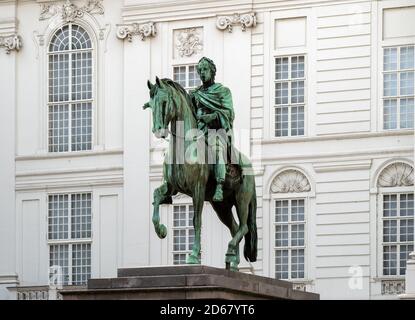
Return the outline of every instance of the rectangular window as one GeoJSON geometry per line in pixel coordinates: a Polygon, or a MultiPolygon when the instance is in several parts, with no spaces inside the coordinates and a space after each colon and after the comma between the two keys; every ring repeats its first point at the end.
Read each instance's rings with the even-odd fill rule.
{"type": "Polygon", "coordinates": [[[173,69],[173,80],[179,84],[187,90],[189,90],[195,88],[200,85],[201,85],[201,81],[198,74],[196,69],[196,65],[183,65],[179,66],[174,66],[173,69]]]}
{"type": "Polygon", "coordinates": [[[80,285],[85,284],[90,277],[91,271],[91,252],[92,230],[92,216],[91,207],[92,197],[91,193],[79,193],[75,194],[59,194],[49,195],[48,200],[48,229],[49,261],[50,267],[54,266],[60,268],[64,285],[80,285]]]}
{"type": "Polygon", "coordinates": [[[275,201],[275,244],[274,248],[275,252],[275,277],[278,279],[303,279],[305,276],[305,199],[285,199],[275,201]]]}
{"type": "Polygon", "coordinates": [[[414,128],[414,74],[415,66],[414,45],[409,46],[391,47],[383,49],[383,128],[387,130],[396,129],[410,129],[414,128]]]}
{"type": "Polygon", "coordinates": [[[304,135],[305,111],[305,55],[295,56],[279,57],[275,58],[275,137],[292,136],[300,136],[304,135]]]}
{"type": "Polygon", "coordinates": [[[173,264],[185,264],[187,255],[190,253],[193,247],[194,239],[193,216],[193,205],[174,205],[173,208],[173,264]]]}
{"type": "Polygon", "coordinates": [[[409,253],[413,251],[414,237],[414,193],[400,193],[398,194],[387,194],[383,195],[383,206],[382,225],[383,234],[382,238],[383,256],[383,275],[390,276],[405,275],[406,262],[409,258],[409,253]]]}

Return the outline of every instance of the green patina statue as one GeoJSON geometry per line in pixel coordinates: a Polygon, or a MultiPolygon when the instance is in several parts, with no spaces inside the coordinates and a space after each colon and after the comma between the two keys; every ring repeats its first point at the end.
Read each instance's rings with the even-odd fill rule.
{"type": "Polygon", "coordinates": [[[192,251],[186,260],[187,264],[200,264],[201,238],[201,217],[204,201],[209,201],[221,221],[229,228],[232,238],[228,245],[225,262],[226,268],[236,271],[240,262],[239,253],[239,242],[245,237],[244,253],[245,259],[252,262],[256,261],[257,255],[256,201],[255,182],[250,161],[232,146],[232,129],[234,114],[231,93],[229,89],[222,85],[214,82],[216,68],[212,60],[204,57],[198,62],[197,69],[203,84],[188,94],[185,89],[172,80],[156,78],[156,84],[147,83],[150,91],[150,100],[143,108],[152,108],[153,130],[156,137],[165,139],[170,132],[171,137],[163,166],[164,183],[154,191],[153,212],[152,220],[157,234],[160,238],[165,238],[167,233],[166,225],[160,224],[159,205],[172,203],[172,196],[180,192],[192,197],[194,212],[193,222],[195,235],[192,251]],[[231,211],[235,205],[239,224],[235,220],[231,211]]]}

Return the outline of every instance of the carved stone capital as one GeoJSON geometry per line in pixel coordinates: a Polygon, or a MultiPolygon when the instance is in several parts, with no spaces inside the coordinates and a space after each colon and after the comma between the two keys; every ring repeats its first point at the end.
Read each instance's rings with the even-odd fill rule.
{"type": "Polygon", "coordinates": [[[20,36],[16,34],[12,35],[6,36],[0,36],[0,47],[4,47],[6,51],[7,55],[8,54],[13,50],[18,51],[21,49],[22,45],[22,40],[20,36]]]}
{"type": "Polygon", "coordinates": [[[85,13],[94,14],[104,14],[104,8],[102,2],[104,0],[87,0],[85,6],[79,7],[71,2],[70,0],[65,0],[67,1],[63,4],[49,3],[41,5],[41,11],[40,15],[39,20],[46,20],[60,13],[63,20],[67,22],[71,22],[78,18],[82,18],[85,13]]]}
{"type": "Polygon", "coordinates": [[[154,37],[157,33],[155,24],[152,22],[147,22],[149,23],[141,24],[135,23],[128,25],[122,25],[118,26],[117,31],[117,36],[118,38],[123,40],[123,39],[127,38],[130,43],[132,41],[132,37],[138,35],[143,42],[147,37],[154,37]]]}
{"type": "Polygon", "coordinates": [[[242,14],[236,13],[234,15],[230,16],[218,16],[217,19],[216,24],[217,28],[221,30],[226,30],[227,28],[229,33],[233,31],[233,26],[237,25],[241,25],[242,31],[246,31],[246,28],[251,28],[256,26],[256,13],[254,12],[249,12],[251,13],[246,13],[242,14]]]}

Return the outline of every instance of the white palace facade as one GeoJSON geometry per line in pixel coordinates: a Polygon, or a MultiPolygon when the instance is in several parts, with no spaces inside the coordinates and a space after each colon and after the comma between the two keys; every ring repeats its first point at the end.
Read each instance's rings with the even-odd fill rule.
{"type": "MultiPolygon", "coordinates": [[[[84,285],[88,278],[115,277],[119,267],[183,264],[193,240],[191,199],[181,195],[175,196],[173,205],[162,205],[161,219],[168,227],[168,237],[161,241],[155,233],[151,222],[153,190],[162,182],[162,159],[167,143],[156,139],[151,132],[151,113],[141,108],[149,98],[147,80],[154,82],[156,76],[172,78],[189,90],[201,83],[194,67],[202,56],[210,57],[217,66],[216,80],[231,89],[236,117],[234,123],[237,146],[253,161],[257,190],[258,260],[251,264],[241,259],[241,271],[291,281],[296,288],[319,293],[322,299],[397,299],[405,290],[405,275],[409,253],[414,251],[414,88],[415,0],[24,0],[0,0],[0,192],[0,299],[47,299],[51,266],[60,266],[64,285],[84,285]]],[[[224,268],[225,253],[230,236],[210,206],[206,203],[202,223],[202,264],[224,268]]]]}

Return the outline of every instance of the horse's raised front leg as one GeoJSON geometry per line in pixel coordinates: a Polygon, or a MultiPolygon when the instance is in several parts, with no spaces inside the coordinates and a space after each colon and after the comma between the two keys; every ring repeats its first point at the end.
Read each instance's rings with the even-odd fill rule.
{"type": "Polygon", "coordinates": [[[200,183],[199,182],[195,189],[193,196],[193,201],[194,213],[193,222],[195,235],[194,242],[191,254],[188,257],[186,261],[187,264],[200,264],[201,239],[201,235],[202,213],[205,195],[205,186],[200,183]]]}
{"type": "Polygon", "coordinates": [[[171,189],[166,182],[155,190],[153,194],[153,215],[152,219],[154,227],[158,237],[162,239],[166,237],[167,233],[167,229],[164,224],[160,224],[160,220],[159,209],[160,204],[171,204],[172,202],[171,193],[171,189]]]}

